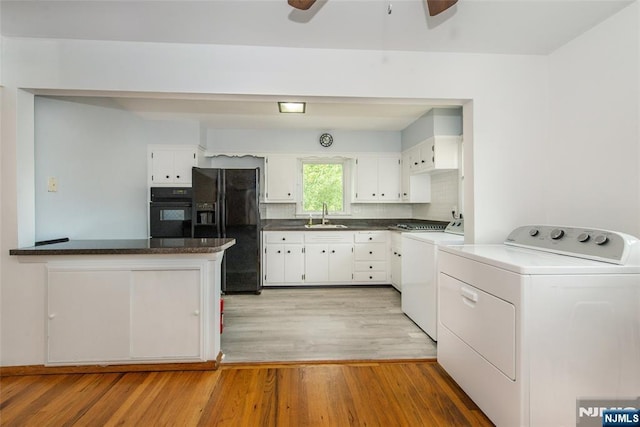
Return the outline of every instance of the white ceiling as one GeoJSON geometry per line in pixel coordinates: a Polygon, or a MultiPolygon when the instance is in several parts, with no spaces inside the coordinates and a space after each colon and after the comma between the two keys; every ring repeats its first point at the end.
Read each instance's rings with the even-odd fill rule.
{"type": "MultiPolygon", "coordinates": [[[[0,0],[0,28],[3,36],[129,41],[225,44],[316,48],[526,54],[548,54],[629,4],[633,0],[460,0],[454,7],[435,17],[429,17],[424,0],[318,0],[307,12],[294,9],[284,0],[69,0],[0,0]]],[[[436,100],[412,101],[323,98],[307,99],[309,103],[306,116],[278,115],[274,97],[214,97],[159,99],[128,95],[112,100],[111,105],[130,110],[150,118],[187,118],[199,120],[212,127],[237,127],[252,128],[281,127],[326,129],[400,130],[432,107],[442,105],[436,100]]]]}

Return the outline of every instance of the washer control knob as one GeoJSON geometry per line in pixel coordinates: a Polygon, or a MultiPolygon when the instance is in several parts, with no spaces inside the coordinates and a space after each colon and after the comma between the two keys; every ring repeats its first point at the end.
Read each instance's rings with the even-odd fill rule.
{"type": "Polygon", "coordinates": [[[529,231],[529,235],[532,237],[534,237],[538,235],[539,234],[539,230],[535,228],[531,228],[529,231]]]}
{"type": "Polygon", "coordinates": [[[589,240],[591,236],[587,233],[581,233],[577,238],[578,241],[583,243],[588,241],[589,240]]]}
{"type": "Polygon", "coordinates": [[[608,242],[609,238],[605,235],[599,235],[594,238],[594,242],[598,245],[602,245],[608,242]]]}
{"type": "Polygon", "coordinates": [[[553,229],[551,232],[550,237],[554,240],[556,240],[560,239],[565,235],[564,230],[560,229],[553,229]]]}

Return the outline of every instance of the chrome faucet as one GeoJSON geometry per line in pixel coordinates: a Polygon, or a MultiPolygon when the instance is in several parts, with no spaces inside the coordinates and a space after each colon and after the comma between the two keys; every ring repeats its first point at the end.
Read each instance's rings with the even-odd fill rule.
{"type": "Polygon", "coordinates": [[[328,215],[328,210],[326,202],[323,202],[322,207],[322,215],[321,224],[324,225],[328,223],[329,221],[330,220],[326,219],[326,215],[328,215]]]}

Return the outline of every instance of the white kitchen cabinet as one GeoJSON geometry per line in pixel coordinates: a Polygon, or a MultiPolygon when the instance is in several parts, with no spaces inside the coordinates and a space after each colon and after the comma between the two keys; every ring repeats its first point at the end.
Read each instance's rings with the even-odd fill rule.
{"type": "Polygon", "coordinates": [[[366,156],[358,157],[355,161],[355,175],[354,202],[397,202],[401,200],[401,169],[399,156],[366,156]]]}
{"type": "Polygon", "coordinates": [[[353,232],[307,232],[305,235],[305,283],[350,283],[353,278],[353,232]]]}
{"type": "Polygon", "coordinates": [[[391,242],[390,251],[390,282],[397,290],[401,291],[402,275],[402,236],[401,232],[394,232],[390,232],[390,244],[391,242]]]}
{"type": "Polygon", "coordinates": [[[434,172],[442,170],[458,169],[458,159],[459,145],[461,140],[461,136],[452,136],[438,135],[429,138],[404,152],[403,155],[406,155],[408,161],[410,174],[421,174],[425,172],[434,172]]]}
{"type": "Polygon", "coordinates": [[[427,153],[426,158],[426,171],[430,172],[442,170],[450,170],[458,168],[458,156],[460,137],[458,136],[435,136],[424,142],[427,153]]]}
{"type": "Polygon", "coordinates": [[[284,284],[292,284],[297,285],[302,284],[304,277],[304,234],[296,232],[263,232],[264,250],[263,248],[264,282],[264,286],[284,284]]]}
{"type": "Polygon", "coordinates": [[[48,267],[47,292],[47,365],[135,363],[153,361],[204,361],[203,297],[203,265],[178,268],[167,267],[165,260],[160,263],[132,266],[127,265],[74,263],[48,267]]]}
{"type": "Polygon", "coordinates": [[[427,173],[412,173],[410,154],[409,150],[402,153],[402,201],[406,203],[427,203],[431,202],[431,175],[427,173]]]}
{"type": "Polygon", "coordinates": [[[265,198],[265,202],[292,203],[296,201],[296,193],[298,162],[296,157],[288,156],[270,156],[265,159],[265,179],[266,183],[265,198]]]}
{"type": "Polygon", "coordinates": [[[360,232],[356,232],[354,238],[355,242],[354,249],[354,282],[381,283],[387,283],[388,271],[388,262],[387,258],[388,246],[388,231],[364,231],[360,232]]]}
{"type": "Polygon", "coordinates": [[[128,271],[72,270],[49,271],[47,287],[47,364],[73,364],[94,363],[112,360],[125,360],[129,358],[130,331],[130,302],[129,298],[130,278],[128,271]]]}
{"type": "Polygon", "coordinates": [[[201,303],[200,270],[176,270],[154,271],[133,271],[131,293],[131,357],[136,358],[198,358],[201,353],[201,320],[202,310],[201,303]]]}
{"type": "Polygon", "coordinates": [[[148,148],[149,155],[148,176],[149,186],[190,186],[192,170],[194,166],[201,166],[203,151],[202,147],[192,146],[178,146],[150,145],[148,148]]]}

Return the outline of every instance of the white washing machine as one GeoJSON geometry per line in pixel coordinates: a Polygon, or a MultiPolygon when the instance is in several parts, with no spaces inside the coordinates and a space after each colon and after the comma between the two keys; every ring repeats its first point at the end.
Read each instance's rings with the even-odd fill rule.
{"type": "Polygon", "coordinates": [[[437,341],[437,264],[438,246],[452,244],[462,244],[464,240],[464,232],[463,219],[450,221],[444,231],[402,233],[402,264],[401,303],[402,311],[435,341],[437,341]]]}
{"type": "Polygon", "coordinates": [[[578,410],[578,401],[593,399],[622,399],[640,397],[640,243],[632,236],[603,230],[552,226],[523,226],[513,231],[502,245],[466,245],[439,247],[439,300],[438,361],[493,422],[499,426],[583,426],[581,417],[594,416],[578,410]]]}

